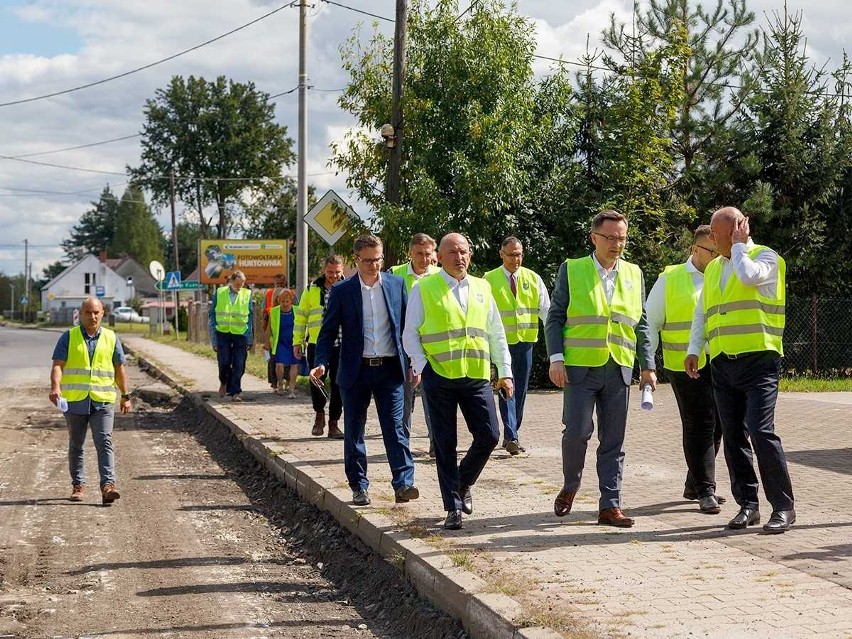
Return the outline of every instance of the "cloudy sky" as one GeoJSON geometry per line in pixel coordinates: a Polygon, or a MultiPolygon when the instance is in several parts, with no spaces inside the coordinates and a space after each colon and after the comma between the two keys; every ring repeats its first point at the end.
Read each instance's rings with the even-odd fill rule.
{"type": "MultiPolygon", "coordinates": [[[[63,256],[59,244],[107,183],[119,196],[126,186],[125,167],[139,162],[139,133],[144,102],[175,75],[225,76],[241,82],[251,81],[271,95],[293,89],[298,83],[298,8],[287,8],[214,43],[177,58],[116,80],[49,98],[27,100],[96,82],[152,63],[238,28],[285,4],[284,0],[0,0],[0,273],[17,274],[24,270],[24,239],[29,241],[33,275],[63,256]],[[83,148],[67,149],[119,138],[127,139],[83,148]]],[[[374,19],[353,9],[393,19],[395,0],[313,0],[309,21],[309,123],[308,173],[319,194],[330,188],[348,198],[342,179],[328,169],[329,144],[342,136],[352,120],[336,107],[337,92],[347,81],[340,64],[339,46],[360,22],[366,36],[374,19]]],[[[621,0],[517,0],[519,11],[535,21],[539,55],[575,60],[584,52],[587,33],[594,47],[611,13],[628,22],[632,2],[621,0]]],[[[789,11],[802,11],[811,59],[834,69],[852,33],[852,4],[838,0],[788,0],[789,11]]],[[[275,99],[278,120],[296,137],[297,93],[275,99]]],[[[761,26],[773,11],[783,10],[783,0],[750,0],[761,26]]],[[[536,72],[547,73],[549,62],[538,60],[536,72]]],[[[379,20],[380,28],[390,34],[392,22],[379,20]]],[[[167,230],[170,224],[163,210],[159,220],[167,230]]],[[[462,11],[469,0],[459,0],[462,11]]]]}

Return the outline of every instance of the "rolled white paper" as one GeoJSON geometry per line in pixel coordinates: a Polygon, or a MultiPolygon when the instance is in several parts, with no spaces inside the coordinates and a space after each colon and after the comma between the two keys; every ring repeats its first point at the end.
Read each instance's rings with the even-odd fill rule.
{"type": "Polygon", "coordinates": [[[648,383],[642,388],[641,399],[641,408],[644,410],[652,410],[654,405],[653,394],[652,388],[648,383]]]}

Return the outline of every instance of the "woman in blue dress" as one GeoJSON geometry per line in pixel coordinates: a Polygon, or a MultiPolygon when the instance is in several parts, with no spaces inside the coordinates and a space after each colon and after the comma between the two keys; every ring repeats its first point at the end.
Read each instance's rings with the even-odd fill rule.
{"type": "Polygon", "coordinates": [[[294,315],[293,302],[295,298],[295,292],[287,288],[281,290],[273,301],[276,305],[271,308],[267,328],[267,344],[266,348],[270,353],[270,357],[274,358],[277,383],[276,393],[280,395],[286,394],[284,382],[286,375],[288,398],[296,398],[296,385],[299,360],[293,355],[293,339],[294,315]]]}

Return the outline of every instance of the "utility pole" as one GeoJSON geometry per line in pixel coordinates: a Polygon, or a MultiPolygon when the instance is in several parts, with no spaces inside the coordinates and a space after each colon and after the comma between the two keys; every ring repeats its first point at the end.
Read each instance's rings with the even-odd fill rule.
{"type": "Polygon", "coordinates": [[[174,270],[179,272],[179,263],[178,244],[176,224],[176,214],[175,210],[176,206],[175,202],[176,198],[175,191],[175,180],[174,171],[172,171],[170,175],[170,196],[171,214],[172,234],[174,265],[174,270]]]}
{"type": "Polygon", "coordinates": [[[25,245],[24,268],[23,273],[24,277],[23,296],[26,301],[22,306],[22,321],[26,321],[26,317],[28,309],[28,303],[29,283],[27,278],[28,262],[29,264],[28,255],[28,238],[23,241],[25,245]]]}
{"type": "Polygon", "coordinates": [[[308,232],[305,216],[307,212],[306,158],[307,152],[307,73],[306,68],[307,24],[307,0],[300,0],[299,7],[299,65],[298,88],[298,135],[297,204],[296,235],[297,254],[296,265],[296,290],[298,295],[306,288],[308,281],[308,244],[307,240],[308,232]]]}
{"type": "Polygon", "coordinates": [[[387,183],[386,198],[389,203],[400,204],[400,186],[401,158],[403,134],[403,120],[401,102],[404,82],[407,40],[407,20],[408,0],[396,0],[393,70],[392,99],[392,119],[391,123],[394,131],[394,143],[390,150],[387,183]]]}

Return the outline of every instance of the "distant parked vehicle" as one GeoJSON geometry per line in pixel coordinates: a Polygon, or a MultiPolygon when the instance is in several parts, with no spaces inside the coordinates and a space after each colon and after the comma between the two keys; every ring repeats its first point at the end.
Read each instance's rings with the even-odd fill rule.
{"type": "Polygon", "coordinates": [[[143,323],[150,323],[150,318],[138,314],[136,310],[128,306],[116,307],[112,312],[116,322],[143,323]]]}

